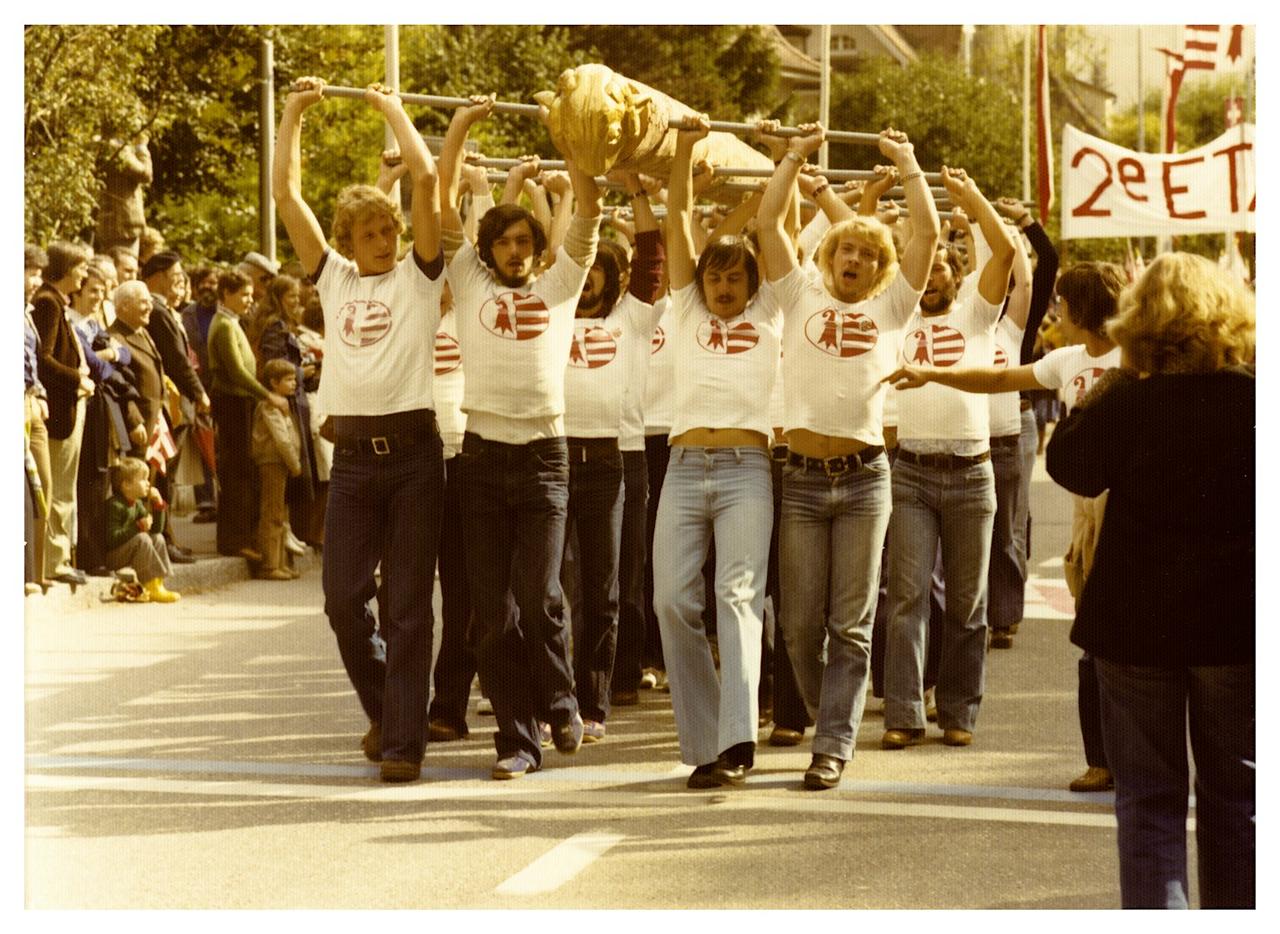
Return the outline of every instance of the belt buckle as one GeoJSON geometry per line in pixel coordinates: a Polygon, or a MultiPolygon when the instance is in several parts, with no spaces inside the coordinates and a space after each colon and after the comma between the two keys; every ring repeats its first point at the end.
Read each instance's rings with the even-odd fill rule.
{"type": "Polygon", "coordinates": [[[374,453],[380,455],[389,455],[390,449],[388,438],[384,436],[377,436],[369,439],[374,453]]]}
{"type": "Polygon", "coordinates": [[[823,459],[823,469],[828,479],[835,479],[841,476],[850,470],[847,457],[835,457],[823,459]],[[841,467],[837,470],[833,470],[831,465],[833,461],[839,461],[841,467]]]}
{"type": "Polygon", "coordinates": [[[784,444],[771,445],[770,453],[771,459],[776,462],[783,464],[789,463],[789,447],[784,444]]]}

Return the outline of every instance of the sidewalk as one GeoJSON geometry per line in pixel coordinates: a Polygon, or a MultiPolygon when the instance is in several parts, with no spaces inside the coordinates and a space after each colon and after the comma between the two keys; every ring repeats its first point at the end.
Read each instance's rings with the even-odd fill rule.
{"type": "MultiPolygon", "coordinates": [[[[171,576],[166,579],[166,587],[183,594],[206,592],[234,582],[251,579],[252,574],[249,562],[243,558],[221,556],[216,551],[216,523],[194,523],[191,516],[171,518],[177,544],[192,550],[197,560],[192,564],[174,564],[171,576]]],[[[68,613],[95,607],[109,600],[113,577],[89,577],[85,587],[53,582],[45,594],[26,596],[23,611],[27,619],[52,619],[68,613]]],[[[300,573],[319,566],[320,555],[309,547],[304,555],[294,557],[294,566],[300,573]]]]}

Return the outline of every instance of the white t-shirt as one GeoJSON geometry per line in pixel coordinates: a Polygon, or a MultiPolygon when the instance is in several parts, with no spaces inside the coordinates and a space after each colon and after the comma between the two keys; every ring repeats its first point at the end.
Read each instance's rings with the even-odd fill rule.
{"type": "MultiPolygon", "coordinates": [[[[1016,391],[989,395],[990,434],[992,438],[1021,434],[1021,419],[1020,394],[1016,391]]],[[[994,366],[1001,369],[1019,365],[1021,343],[1024,332],[1013,323],[1007,314],[1000,318],[994,334],[995,344],[994,366]]]]}
{"type": "Polygon", "coordinates": [[[823,285],[796,268],[772,285],[783,309],[783,366],[787,387],[785,429],[803,429],[835,437],[852,438],[871,445],[882,444],[883,380],[895,367],[902,329],[909,320],[921,293],[912,288],[900,271],[882,294],[857,303],[842,303],[829,294],[823,285]]]}
{"type": "Polygon", "coordinates": [[[565,374],[565,427],[567,436],[595,438],[619,437],[624,415],[624,405],[633,371],[629,361],[638,354],[643,358],[656,321],[652,306],[641,302],[629,293],[621,296],[608,318],[576,318],[568,365],[565,374]]]}
{"type": "Polygon", "coordinates": [[[446,458],[453,456],[461,447],[467,419],[461,408],[464,394],[465,380],[460,347],[456,332],[456,314],[451,312],[442,316],[435,338],[433,391],[436,405],[436,416],[442,438],[446,458]]]}
{"type": "Polygon", "coordinates": [[[449,265],[458,340],[468,362],[463,405],[473,430],[492,440],[521,444],[541,435],[537,430],[526,437],[523,428],[540,420],[545,427],[548,422],[563,436],[564,376],[572,344],[576,304],[589,270],[575,263],[562,246],[549,270],[522,288],[510,288],[500,283],[480,260],[470,242],[464,242],[449,265]]]}
{"type": "Polygon", "coordinates": [[[316,283],[325,318],[324,361],[318,392],[320,408],[329,416],[376,416],[433,407],[432,375],[434,335],[439,324],[441,296],[446,279],[444,272],[433,281],[423,273],[412,250],[389,273],[361,277],[355,263],[331,249],[326,250],[316,283]]]}
{"type": "MultiPolygon", "coordinates": [[[[965,392],[935,383],[930,383],[898,394],[898,435],[901,447],[916,453],[946,453],[973,456],[989,449],[989,404],[984,395],[965,392]]],[[[918,310],[908,323],[902,346],[902,359],[906,364],[966,367],[991,366],[995,351],[994,332],[1002,307],[986,302],[978,292],[967,301],[962,303],[953,302],[949,311],[941,315],[925,316],[918,310]]]]}
{"type": "Polygon", "coordinates": [[[709,311],[694,283],[673,292],[672,329],[666,338],[675,344],[675,390],[671,438],[695,427],[750,429],[771,438],[768,408],[778,365],[781,339],[781,311],[767,283],[763,284],[741,314],[725,321],[709,311]]]}
{"type": "Polygon", "coordinates": [[[658,323],[652,335],[645,379],[643,411],[645,434],[668,434],[673,420],[675,392],[675,347],[669,338],[675,328],[671,311],[673,303],[669,292],[655,303],[655,312],[658,316],[658,323]]]}
{"type": "Polygon", "coordinates": [[[1035,379],[1044,387],[1058,390],[1069,412],[1081,401],[1105,370],[1120,366],[1121,350],[1116,346],[1100,357],[1091,356],[1084,344],[1063,347],[1050,352],[1032,365],[1035,379]]]}
{"type": "Polygon", "coordinates": [[[665,297],[651,306],[627,292],[620,300],[611,318],[625,312],[630,323],[624,331],[620,351],[624,364],[624,383],[620,415],[619,446],[622,451],[644,451],[646,427],[644,404],[647,393],[647,379],[659,318],[670,305],[665,297]]]}

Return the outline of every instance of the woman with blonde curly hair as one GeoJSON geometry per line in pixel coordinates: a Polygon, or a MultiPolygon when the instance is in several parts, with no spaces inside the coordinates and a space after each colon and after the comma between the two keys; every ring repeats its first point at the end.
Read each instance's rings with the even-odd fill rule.
{"type": "Polygon", "coordinates": [[[1195,760],[1199,886],[1201,907],[1254,907],[1255,894],[1255,463],[1254,298],[1241,284],[1200,256],[1178,253],[1161,255],[1123,296],[1107,331],[1122,350],[1122,366],[1105,374],[1056,431],[1047,448],[1046,466],[1054,481],[1087,497],[1110,491],[1091,573],[1085,583],[1070,638],[1095,658],[1101,695],[1103,739],[1115,782],[1122,902],[1125,907],[1186,908],[1188,901],[1185,827],[1188,801],[1187,733],[1195,760]]]}

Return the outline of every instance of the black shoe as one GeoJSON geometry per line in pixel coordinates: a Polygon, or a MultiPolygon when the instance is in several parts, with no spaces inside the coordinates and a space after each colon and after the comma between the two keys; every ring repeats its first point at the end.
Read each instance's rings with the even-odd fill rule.
{"type": "Polygon", "coordinates": [[[747,765],[731,763],[722,755],[717,761],[713,769],[712,776],[718,784],[724,784],[738,786],[744,783],[748,769],[747,765]]]}
{"type": "Polygon", "coordinates": [[[552,727],[552,734],[554,746],[561,754],[570,755],[576,753],[582,744],[584,725],[581,715],[576,710],[572,717],[565,723],[552,727]]]}
{"type": "Polygon", "coordinates": [[[62,573],[54,575],[53,580],[71,585],[84,586],[87,582],[87,578],[81,569],[73,568],[62,573]]]}
{"type": "Polygon", "coordinates": [[[811,790],[819,790],[832,788],[839,784],[845,761],[837,757],[815,753],[812,758],[811,764],[804,774],[804,787],[811,790]]]}
{"type": "Polygon", "coordinates": [[[217,519],[217,513],[215,509],[200,509],[192,519],[193,523],[201,524],[214,523],[217,519]]]}
{"type": "Polygon", "coordinates": [[[687,781],[687,788],[697,790],[704,790],[719,787],[720,782],[714,773],[718,763],[710,763],[697,766],[687,781]]]}
{"type": "Polygon", "coordinates": [[[167,549],[170,562],[176,564],[188,564],[195,563],[196,560],[189,550],[178,547],[170,544],[167,549]]]}

